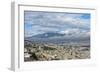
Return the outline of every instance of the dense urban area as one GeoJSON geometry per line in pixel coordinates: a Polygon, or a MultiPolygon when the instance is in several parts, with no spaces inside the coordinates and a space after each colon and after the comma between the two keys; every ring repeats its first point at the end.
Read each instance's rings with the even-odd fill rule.
{"type": "Polygon", "coordinates": [[[90,45],[79,44],[73,45],[74,44],[70,44],[64,43],[66,44],[61,44],[47,43],[36,43],[28,41],[25,41],[24,46],[24,60],[25,62],[30,61],[44,61],[59,60],[64,60],[79,59],[89,59],[90,57],[90,45]]]}

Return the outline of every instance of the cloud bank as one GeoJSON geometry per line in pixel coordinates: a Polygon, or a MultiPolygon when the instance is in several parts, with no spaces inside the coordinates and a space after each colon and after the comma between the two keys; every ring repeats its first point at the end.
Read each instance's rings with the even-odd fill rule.
{"type": "Polygon", "coordinates": [[[65,33],[66,35],[71,34],[74,36],[81,36],[79,37],[84,36],[84,37],[86,36],[90,36],[90,14],[86,13],[71,13],[55,12],[47,12],[31,11],[24,11],[24,19],[25,31],[24,35],[25,33],[25,37],[29,37],[39,34],[49,32],[54,32],[65,33]]]}

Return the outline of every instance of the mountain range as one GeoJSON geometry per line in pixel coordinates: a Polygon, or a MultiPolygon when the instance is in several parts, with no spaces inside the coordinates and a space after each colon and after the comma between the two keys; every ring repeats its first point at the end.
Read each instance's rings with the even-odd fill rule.
{"type": "Polygon", "coordinates": [[[25,37],[25,40],[34,41],[34,42],[38,42],[41,43],[39,42],[46,43],[63,43],[76,42],[80,43],[81,42],[88,42],[89,44],[90,40],[90,36],[84,36],[86,37],[82,36],[77,36],[79,35],[75,36],[72,34],[68,34],[56,32],[47,32],[45,33],[39,34],[29,37],[25,37]]]}
{"type": "Polygon", "coordinates": [[[31,37],[38,38],[45,38],[58,37],[62,37],[66,35],[62,33],[50,32],[46,32],[48,33],[38,34],[31,37]]]}

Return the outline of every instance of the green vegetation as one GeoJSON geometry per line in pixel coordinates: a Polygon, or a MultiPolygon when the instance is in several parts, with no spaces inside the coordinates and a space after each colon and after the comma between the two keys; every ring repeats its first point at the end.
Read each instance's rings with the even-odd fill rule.
{"type": "Polygon", "coordinates": [[[46,46],[45,47],[44,45],[43,50],[55,50],[57,49],[52,47],[46,46]]]}

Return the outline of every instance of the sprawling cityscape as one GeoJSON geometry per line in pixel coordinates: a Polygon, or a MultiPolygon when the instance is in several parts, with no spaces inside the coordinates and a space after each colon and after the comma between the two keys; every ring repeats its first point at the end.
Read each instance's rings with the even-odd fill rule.
{"type": "Polygon", "coordinates": [[[50,44],[32,43],[28,41],[25,42],[24,56],[24,60],[27,61],[44,61],[48,60],[46,61],[51,60],[65,60],[69,59],[67,60],[74,59],[86,59],[90,58],[90,46],[88,45],[80,44],[80,45],[62,44],[63,45],[55,44],[50,43],[52,44],[50,44]]]}
{"type": "Polygon", "coordinates": [[[91,55],[90,48],[90,14],[86,13],[70,13],[58,12],[54,12],[30,11],[24,11],[24,16],[25,14],[24,21],[24,40],[24,60],[25,62],[36,61],[45,61],[62,60],[67,60],[84,59],[90,59],[91,55]]]}

